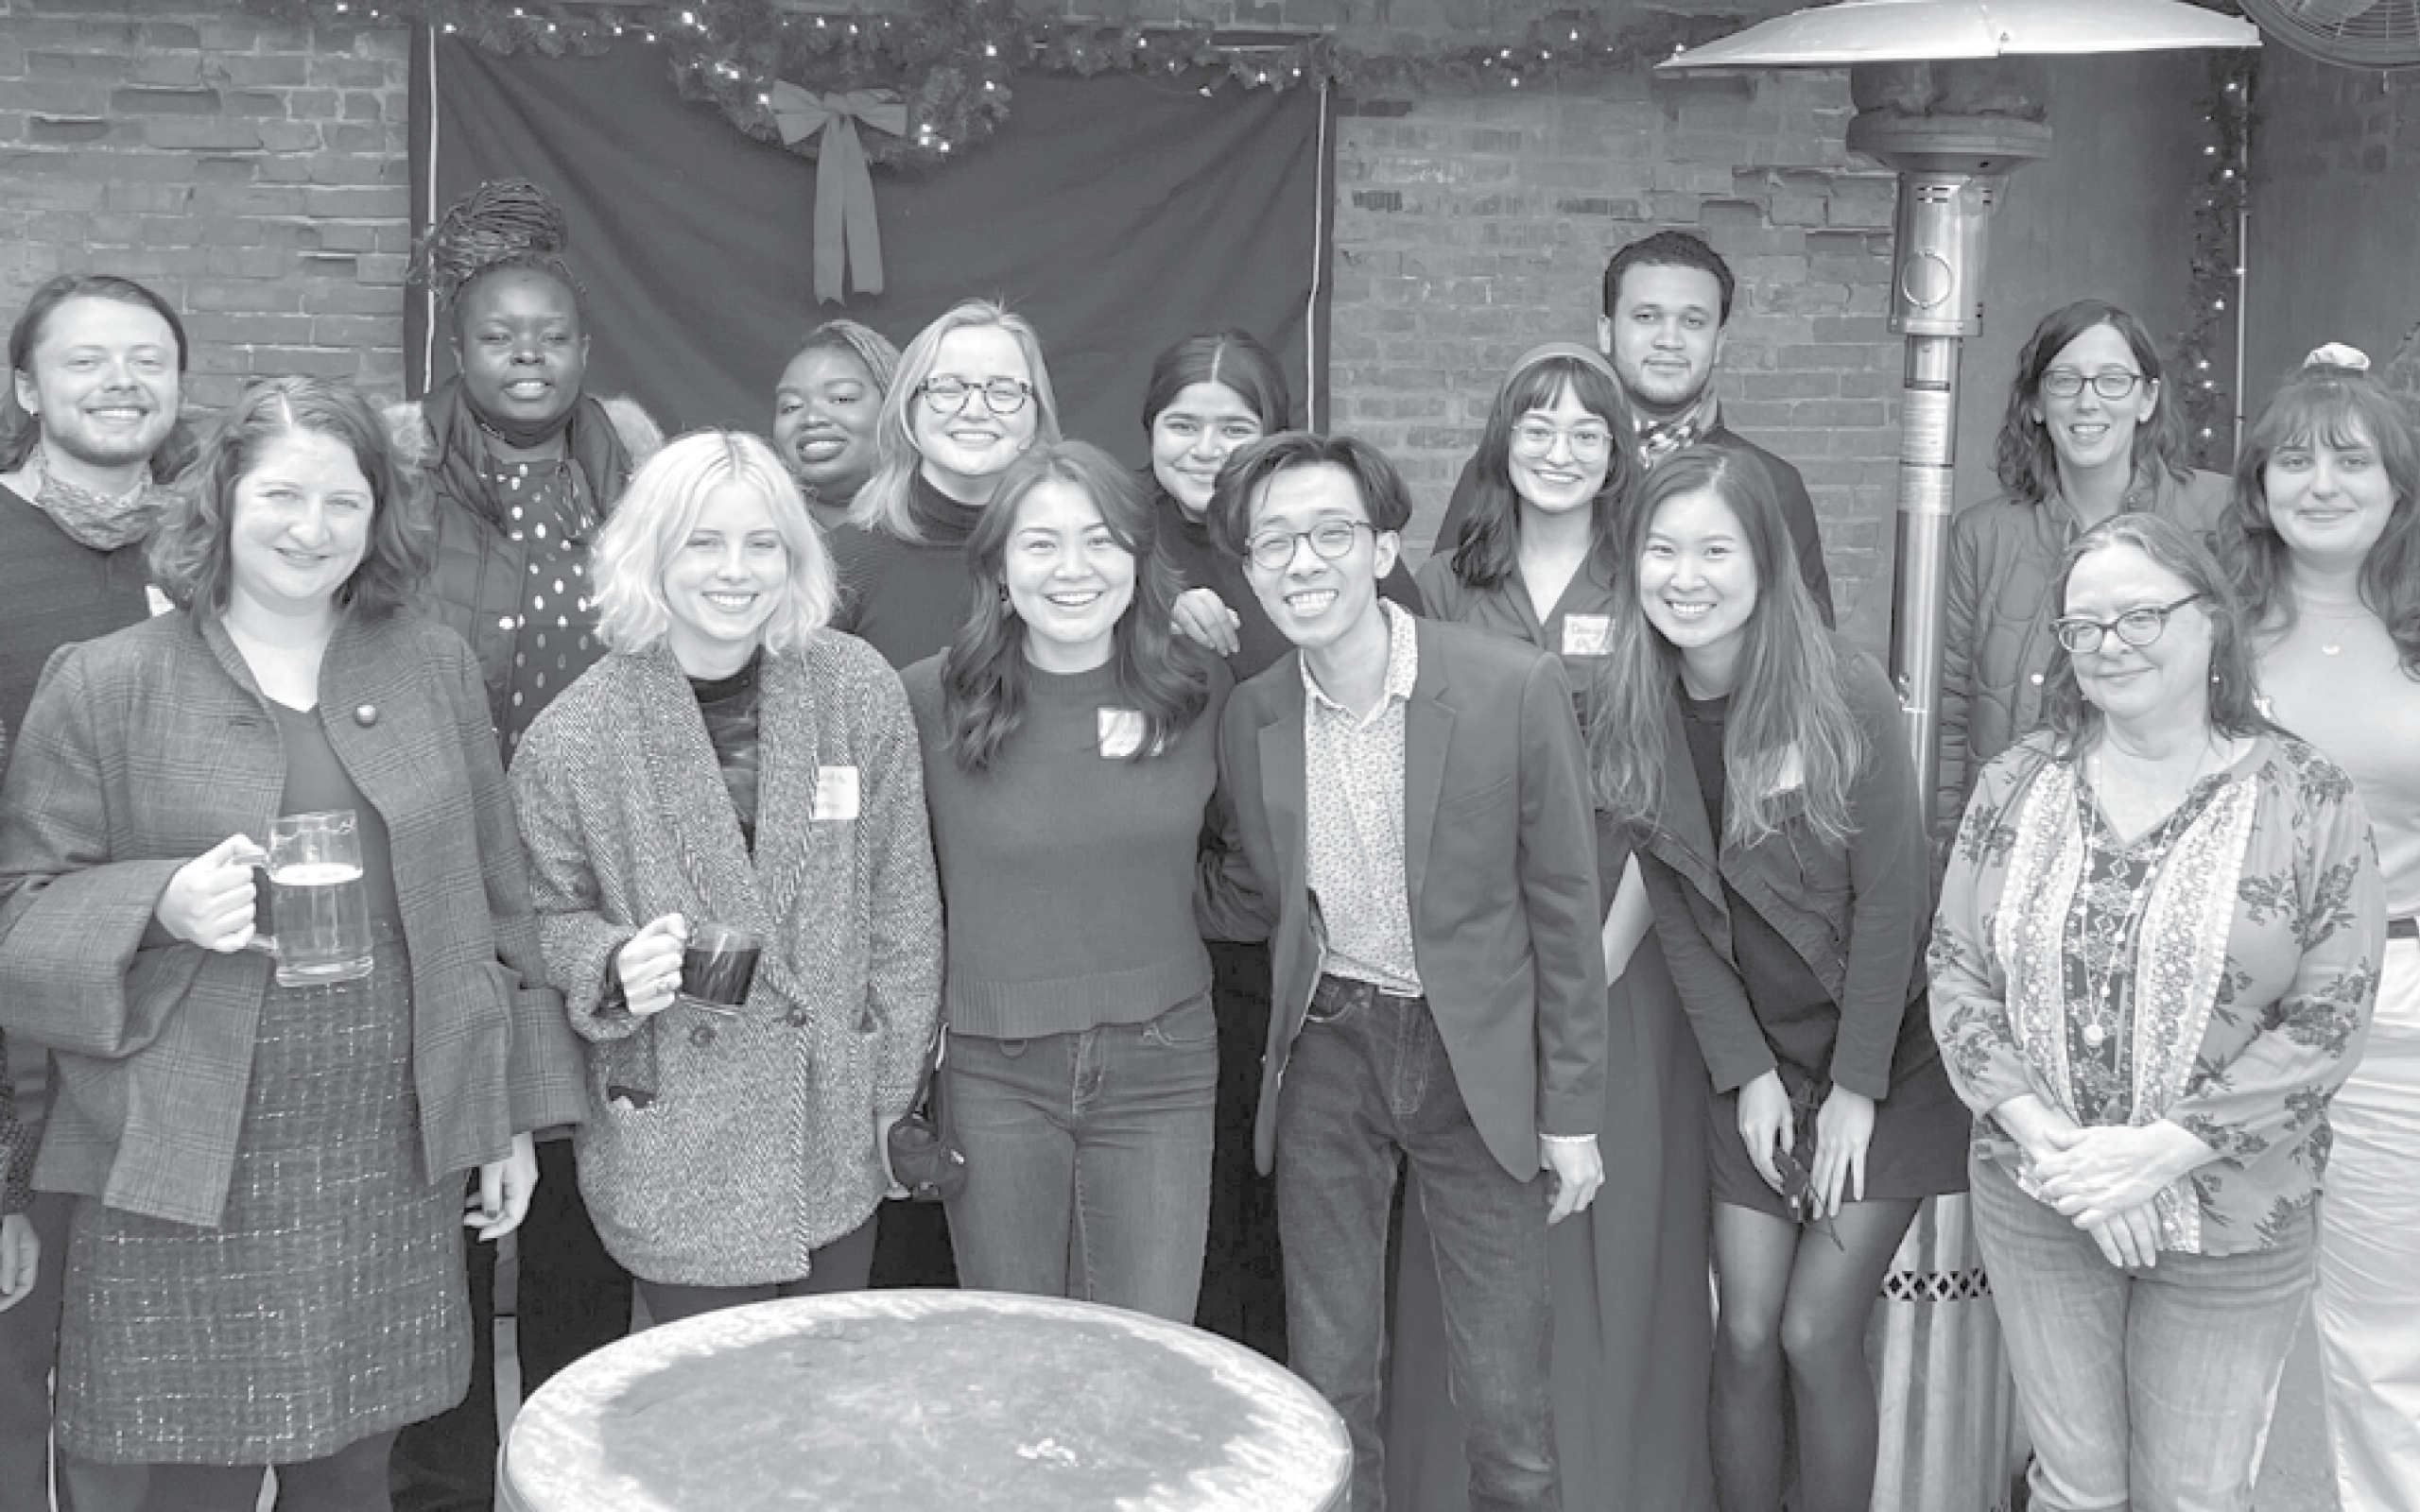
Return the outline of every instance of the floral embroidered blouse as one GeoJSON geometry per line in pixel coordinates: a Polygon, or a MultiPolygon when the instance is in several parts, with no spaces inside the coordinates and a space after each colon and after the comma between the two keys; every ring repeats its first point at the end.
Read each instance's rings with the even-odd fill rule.
{"type": "Polygon", "coordinates": [[[2385,935],[2384,895],[2367,818],[2346,775],[2306,743],[2279,732],[2259,736],[2230,768],[2202,780],[2169,818],[2128,845],[2109,832],[2077,761],[2054,757],[2049,734],[2036,732],[1991,762],[1978,781],[1950,859],[1929,953],[1932,1022],[1954,1086],[1977,1116],[1976,1155],[1999,1160],[2031,1193],[2024,1155],[1989,1116],[2002,1103],[2030,1091],[2089,1126],[2169,1120],[2209,1145],[2215,1157],[2155,1197],[2161,1248],[2217,1256],[2265,1249],[2319,1194],[2330,1141],[2325,1106],[2359,1058],[2376,998],[2385,935]]]}

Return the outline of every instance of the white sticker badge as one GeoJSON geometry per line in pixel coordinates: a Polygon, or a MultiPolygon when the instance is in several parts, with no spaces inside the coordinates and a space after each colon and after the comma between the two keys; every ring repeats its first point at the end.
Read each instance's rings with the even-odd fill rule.
{"type": "Polygon", "coordinates": [[[856,765],[825,765],[818,768],[811,818],[812,822],[842,822],[857,820],[860,813],[860,771],[856,765]]]}
{"type": "Polygon", "coordinates": [[[1563,629],[1561,654],[1567,657],[1602,657],[1612,654],[1612,618],[1606,615],[1574,613],[1565,616],[1563,629]]]}
{"type": "Polygon", "coordinates": [[[1136,754],[1141,748],[1145,733],[1145,722],[1139,711],[1115,708],[1099,708],[1098,712],[1098,731],[1099,754],[1104,760],[1124,760],[1136,754]]]}

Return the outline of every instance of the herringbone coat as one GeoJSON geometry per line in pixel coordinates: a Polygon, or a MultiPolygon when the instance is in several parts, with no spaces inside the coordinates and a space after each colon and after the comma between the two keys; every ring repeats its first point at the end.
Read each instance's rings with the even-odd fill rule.
{"type": "Polygon", "coordinates": [[[897,675],[862,641],[828,630],[762,663],[760,798],[751,858],[694,694],[667,648],[609,655],[556,698],[530,727],[511,768],[549,971],[590,1050],[589,1115],[577,1139],[580,1183],[598,1233],[616,1259],[642,1279],[678,1285],[755,1285],[806,1276],[810,1251],[861,1226],[886,1190],[875,1130],[909,1106],[939,1013],[943,937],[915,730],[897,675]],[[643,923],[672,913],[749,929],[767,942],[747,1005],[735,1019],[678,1005],[645,1020],[596,1016],[614,955],[643,923]]]}

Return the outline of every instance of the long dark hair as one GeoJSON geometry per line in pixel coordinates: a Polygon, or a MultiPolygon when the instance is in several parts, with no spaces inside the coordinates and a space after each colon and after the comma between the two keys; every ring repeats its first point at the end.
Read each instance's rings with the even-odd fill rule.
{"type": "Polygon", "coordinates": [[[1203,652],[1171,633],[1171,615],[1180,586],[1175,571],[1155,549],[1158,515],[1132,473],[1099,449],[1080,440],[1060,440],[1033,447],[1005,470],[992,504],[984,511],[964,549],[976,607],[945,654],[942,676],[944,724],[952,755],[965,771],[985,771],[1021,726],[1034,672],[1026,653],[1026,628],[1007,599],[1005,559],[1023,499],[1038,485],[1053,480],[1077,488],[1094,501],[1113,540],[1136,564],[1132,600],[1115,626],[1113,661],[1119,695],[1143,715],[1143,740],[1129,759],[1143,760],[1167,750],[1208,705],[1210,678],[1203,652]]]}
{"type": "Polygon", "coordinates": [[[363,559],[335,595],[335,603],[364,618],[384,618],[410,602],[432,558],[435,536],[421,470],[402,464],[387,421],[348,383],[297,376],[252,381],[209,434],[193,475],[177,493],[149,543],[149,563],[164,592],[182,608],[225,609],[233,581],[231,540],[236,486],[257,467],[268,446],[292,432],[312,432],[329,437],[348,448],[372,491],[372,521],[363,559]]]}
{"type": "Polygon", "coordinates": [[[2161,352],[2141,321],[2126,310],[2102,301],[2085,299],[2045,315],[2020,352],[2005,415],[1995,447],[1995,472],[2001,486],[2013,496],[2039,505],[2057,485],[2057,454],[2046,426],[2032,412],[2039,405],[2042,377],[2064,349],[2093,327],[2107,324],[2122,337],[2145,380],[2159,385],[2153,413],[2138,424],[2131,447],[2135,483],[2156,483],[2164,477],[2180,481],[2190,475],[2182,407],[2169,392],[2161,352]]]}
{"type": "MultiPolygon", "coordinates": [[[[2250,644],[2249,624],[2242,603],[2212,551],[2194,531],[2150,511],[2124,511],[2100,523],[2069,543],[2048,599],[2064,614],[2069,582],[2080,561],[2099,550],[2129,544],[2181,580],[2195,593],[2213,625],[2207,720],[2215,731],[2232,737],[2250,736],[2274,728],[2258,711],[2256,675],[2250,644]]],[[[2072,654],[2062,651],[2053,658],[2044,683],[2043,719],[2054,738],[2054,751],[2062,760],[2073,758],[2101,725],[2102,713],[2083,696],[2072,654]]]]}
{"type": "Polygon", "coordinates": [[[1846,701],[1840,658],[1796,568],[1796,556],[1769,475],[1753,455],[1701,446],[1681,450],[1652,470],[1626,521],[1611,653],[1599,669],[1588,733],[1599,805],[1634,832],[1651,835],[1664,826],[1668,796],[1667,730],[1676,714],[1680,652],[1647,620],[1636,567],[1661,505],[1685,494],[1712,490],[1740,521],[1756,580],[1757,599],[1749,618],[1724,732],[1725,836],[1750,845],[1777,831],[1787,815],[1781,800],[1794,776],[1810,828],[1827,843],[1845,844],[1854,830],[1848,791],[1866,755],[1864,738],[1846,701]]]}
{"type": "Polygon", "coordinates": [[[2219,535],[2221,555],[2256,634],[2273,639],[2291,630],[2300,610],[2290,578],[2290,549],[2273,528],[2265,494],[2265,468],[2279,450],[2300,446],[2345,447],[2363,435],[2382,463],[2395,494],[2384,531],[2363,558],[2359,577],[2360,602],[2385,623],[2406,677],[2420,679],[2420,447],[2415,446],[2411,421],[2398,401],[2367,371],[2315,362],[2289,376],[2254,423],[2238,459],[2230,503],[2219,535]]]}
{"type": "MultiPolygon", "coordinates": [[[[59,274],[35,289],[11,329],[7,349],[9,372],[31,375],[33,356],[59,307],[78,298],[108,300],[147,309],[164,320],[174,339],[179,377],[188,369],[189,343],[179,313],[160,294],[132,280],[110,274],[59,274]]],[[[41,438],[39,420],[17,403],[13,381],[0,390],[0,472],[11,472],[23,467],[41,438]]],[[[179,476],[194,458],[198,447],[192,429],[180,418],[174,422],[149,462],[155,478],[165,480],[179,476]]]]}
{"type": "Polygon", "coordinates": [[[1511,576],[1518,564],[1519,497],[1510,472],[1512,434],[1524,414],[1551,407],[1567,389],[1589,413],[1607,424],[1613,438],[1603,483],[1589,503],[1593,556],[1610,569],[1618,569],[1623,504],[1637,484],[1640,468],[1631,442],[1635,428],[1632,409],[1617,381],[1595,365],[1572,356],[1548,356],[1512,372],[1497,392],[1476,455],[1476,501],[1451,561],[1454,574],[1475,589],[1492,590],[1511,576]]]}

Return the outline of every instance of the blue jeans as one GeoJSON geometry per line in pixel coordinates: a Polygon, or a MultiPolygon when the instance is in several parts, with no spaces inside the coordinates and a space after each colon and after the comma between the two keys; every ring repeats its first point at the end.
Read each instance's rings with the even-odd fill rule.
{"type": "Polygon", "coordinates": [[[2256,1459],[2284,1363],[2313,1278],[2315,1225],[2308,1211],[2291,1220],[2283,1244],[2265,1251],[2216,1257],[2163,1252],[2152,1268],[2128,1271],[2109,1264],[2091,1237],[2056,1211],[2025,1194],[1996,1160],[1972,1160],[1972,1214],[2036,1457],[2028,1480],[2037,1512],[2129,1509],[2133,1512],[2243,1512],[2251,1507],[2256,1459]]]}
{"type": "Polygon", "coordinates": [[[1275,1160],[1280,1230],[1285,1253],[1290,1365],[1343,1416],[1356,1453],[1351,1504],[1356,1512],[1384,1512],[1385,1485],[1380,1387],[1388,1282],[1390,1207],[1403,1166],[1430,1229],[1443,1305],[1450,1388],[1464,1422],[1472,1512],[1553,1512],[1561,1503],[1548,1383],[1551,1313],[1547,1235],[1547,1182],[1543,1176],[1518,1180],[1498,1164],[1475,1127],[1426,1000],[1388,996],[1365,985],[1322,976],[1279,1090],[1275,1160]]]}
{"type": "Polygon", "coordinates": [[[947,1123],[968,1162],[965,1186],[946,1206],[959,1277],[966,1287],[1096,1301],[1189,1324],[1195,1312],[1204,1254],[1218,1062],[1216,1019],[1206,993],[1147,1022],[1014,1040],[950,1033],[942,1076],[947,1123]]]}

